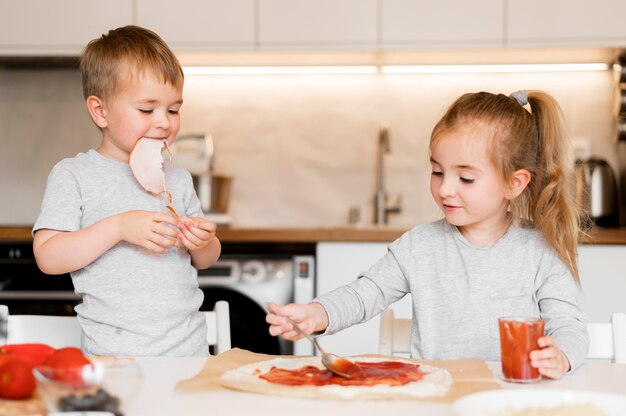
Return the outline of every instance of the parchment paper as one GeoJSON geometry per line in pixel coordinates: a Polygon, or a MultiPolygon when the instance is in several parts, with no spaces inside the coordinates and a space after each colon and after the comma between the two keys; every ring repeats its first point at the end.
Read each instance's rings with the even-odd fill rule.
{"type": "MultiPolygon", "coordinates": [[[[465,359],[463,360],[414,360],[414,361],[449,370],[453,380],[452,385],[448,393],[444,397],[414,398],[410,400],[424,400],[450,403],[461,396],[480,391],[498,389],[502,388],[483,360],[465,359]]],[[[216,356],[209,356],[203,368],[195,377],[177,383],[176,390],[182,392],[193,392],[206,391],[227,388],[220,384],[220,376],[226,371],[240,366],[273,359],[278,356],[255,353],[241,349],[235,348],[216,356]]],[[[272,394],[272,385],[268,383],[267,388],[261,393],[272,394]]],[[[293,397],[298,397],[296,392],[293,397]]]]}
{"type": "Polygon", "coordinates": [[[10,416],[39,415],[45,415],[47,412],[46,408],[42,400],[35,393],[33,398],[22,400],[12,400],[0,399],[0,416],[10,416]]]}

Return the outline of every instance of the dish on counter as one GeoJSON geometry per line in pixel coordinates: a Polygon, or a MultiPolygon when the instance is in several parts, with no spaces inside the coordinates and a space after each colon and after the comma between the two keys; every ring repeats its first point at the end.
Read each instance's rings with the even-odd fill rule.
{"type": "Polygon", "coordinates": [[[458,416],[535,416],[552,415],[585,416],[621,416],[626,415],[626,396],[616,394],[579,390],[546,389],[536,388],[518,388],[486,391],[467,395],[456,400],[453,404],[453,415],[458,416]]]}

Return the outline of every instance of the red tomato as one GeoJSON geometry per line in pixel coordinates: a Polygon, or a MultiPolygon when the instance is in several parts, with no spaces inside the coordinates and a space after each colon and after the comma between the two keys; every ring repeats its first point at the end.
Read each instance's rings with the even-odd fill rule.
{"type": "Polygon", "coordinates": [[[42,365],[54,368],[54,377],[56,380],[68,382],[80,382],[81,380],[83,367],[86,365],[90,365],[91,363],[84,355],[80,349],[73,347],[67,347],[56,350],[48,357],[44,361],[42,365]]]}
{"type": "Polygon", "coordinates": [[[10,358],[0,365],[0,397],[7,399],[24,399],[30,397],[35,389],[35,380],[32,372],[32,368],[28,363],[17,358],[10,358]]]}
{"type": "Polygon", "coordinates": [[[32,366],[38,366],[42,364],[46,358],[53,353],[54,349],[48,345],[44,344],[36,344],[11,344],[0,347],[0,349],[10,356],[21,359],[32,366]]]}
{"type": "Polygon", "coordinates": [[[79,348],[73,347],[67,347],[55,350],[44,360],[43,365],[53,367],[68,367],[81,366],[90,362],[85,356],[79,348]]]}
{"type": "Polygon", "coordinates": [[[13,357],[7,354],[0,350],[0,366],[13,357]]]}

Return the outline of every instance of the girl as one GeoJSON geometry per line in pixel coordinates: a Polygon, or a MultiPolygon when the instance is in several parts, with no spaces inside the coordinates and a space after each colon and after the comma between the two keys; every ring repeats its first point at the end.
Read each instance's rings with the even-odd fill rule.
{"type": "Polygon", "coordinates": [[[300,338],[283,316],[287,316],[310,332],[323,331],[327,335],[372,318],[410,291],[413,304],[412,357],[428,359],[479,358],[489,360],[500,360],[498,317],[514,315],[540,315],[545,321],[546,335],[539,340],[539,348],[531,353],[531,364],[547,377],[558,378],[584,362],[589,345],[584,316],[577,303],[579,278],[577,264],[578,215],[574,197],[573,174],[562,114],[556,101],[547,93],[519,91],[509,96],[482,92],[462,95],[449,109],[433,130],[430,141],[431,193],[446,219],[415,227],[390,245],[388,253],[355,281],[319,297],[307,305],[272,306],[267,317],[270,333],[294,340],[300,338]]]}

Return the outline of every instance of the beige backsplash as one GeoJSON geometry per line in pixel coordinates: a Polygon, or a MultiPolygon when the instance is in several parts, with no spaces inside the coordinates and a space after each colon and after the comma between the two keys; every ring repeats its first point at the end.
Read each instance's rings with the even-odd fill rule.
{"type": "MultiPolygon", "coordinates": [[[[606,157],[617,170],[619,149],[612,142],[613,128],[612,121],[614,82],[610,72],[579,73],[427,75],[258,76],[188,76],[185,84],[182,133],[205,132],[212,134],[216,145],[216,171],[234,176],[231,200],[232,225],[251,227],[308,227],[345,225],[351,205],[360,208],[363,224],[371,222],[375,179],[374,174],[376,143],[379,126],[386,123],[390,127],[391,152],[387,157],[387,188],[391,195],[402,195],[403,212],[390,218],[392,225],[405,226],[438,218],[439,214],[430,196],[427,145],[430,131],[447,106],[462,92],[484,90],[507,93],[519,89],[544,89],[556,96],[565,111],[570,136],[591,138],[593,153],[606,157]]],[[[49,169],[60,159],[97,146],[98,134],[89,119],[83,104],[78,71],[73,70],[0,70],[0,125],[2,129],[0,159],[0,225],[27,224],[36,220],[49,169]]]]}

